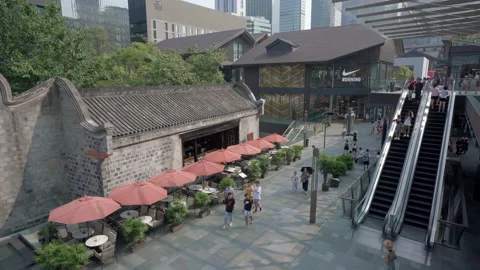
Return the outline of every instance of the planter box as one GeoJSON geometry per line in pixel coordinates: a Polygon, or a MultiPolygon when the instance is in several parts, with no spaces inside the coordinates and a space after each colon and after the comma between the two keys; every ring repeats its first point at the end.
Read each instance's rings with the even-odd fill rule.
{"type": "Polygon", "coordinates": [[[133,253],[141,249],[145,246],[145,242],[141,241],[143,242],[139,242],[131,245],[130,248],[131,252],[133,253]]]}
{"type": "Polygon", "coordinates": [[[179,223],[181,224],[174,225],[170,225],[169,227],[169,231],[170,233],[174,233],[179,230],[183,227],[183,223],[179,223]]]}
{"type": "Polygon", "coordinates": [[[208,209],[204,211],[200,211],[198,214],[198,217],[201,218],[203,218],[209,215],[210,215],[211,212],[210,209],[208,209]]]}
{"type": "Polygon", "coordinates": [[[330,181],[330,187],[334,188],[338,188],[339,187],[340,179],[338,178],[331,178],[330,181]]]}

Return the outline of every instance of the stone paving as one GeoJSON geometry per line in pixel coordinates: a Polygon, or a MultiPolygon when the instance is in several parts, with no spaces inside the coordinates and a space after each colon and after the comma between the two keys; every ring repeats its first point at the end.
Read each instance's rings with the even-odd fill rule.
{"type": "MultiPolygon", "coordinates": [[[[311,147],[305,149],[301,160],[289,166],[285,166],[278,171],[271,171],[266,178],[261,181],[263,189],[262,199],[264,208],[262,212],[254,215],[255,223],[245,230],[243,217],[241,210],[243,193],[237,194],[238,199],[232,228],[222,231],[223,219],[223,206],[212,209],[211,215],[203,219],[189,218],[182,229],[173,234],[166,233],[160,228],[153,234],[148,234],[146,246],[132,254],[125,251],[119,251],[117,264],[114,259],[104,265],[104,269],[163,269],[167,270],[200,269],[204,270],[227,269],[328,269],[336,270],[355,269],[385,269],[381,256],[383,252],[381,246],[382,240],[379,231],[363,226],[356,230],[351,229],[350,220],[341,218],[341,201],[338,197],[349,185],[364,172],[360,165],[341,178],[340,188],[332,188],[327,192],[319,191],[316,224],[309,224],[309,196],[300,191],[291,193],[289,180],[293,170],[298,170],[303,166],[310,166],[312,151],[311,147]]],[[[398,250],[397,269],[472,269],[461,263],[465,258],[451,255],[455,250],[442,248],[435,249],[434,256],[423,251],[422,243],[399,238],[395,244],[398,250]],[[454,265],[455,260],[461,264],[454,265]]],[[[310,139],[310,145],[314,144],[327,154],[341,154],[343,150],[343,141],[340,135],[342,125],[334,124],[328,129],[326,149],[323,149],[323,133],[310,139]]],[[[373,154],[380,148],[380,139],[368,134],[371,126],[369,123],[360,123],[355,127],[359,132],[359,147],[368,148],[373,154]]]]}

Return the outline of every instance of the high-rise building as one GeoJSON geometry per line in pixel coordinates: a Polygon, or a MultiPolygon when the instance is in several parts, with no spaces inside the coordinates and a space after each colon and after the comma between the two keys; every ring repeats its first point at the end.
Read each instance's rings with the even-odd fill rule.
{"type": "Polygon", "coordinates": [[[248,0],[215,0],[215,8],[216,10],[221,12],[230,13],[240,16],[246,16],[246,7],[245,2],[248,0]]]}
{"type": "Polygon", "coordinates": [[[244,17],[247,19],[246,28],[248,32],[248,33],[253,34],[263,33],[270,34],[272,33],[272,26],[268,20],[263,17],[254,17],[250,16],[248,17],[244,17]]]}
{"type": "Polygon", "coordinates": [[[259,17],[263,17],[271,22],[272,22],[272,5],[273,1],[271,0],[251,0],[249,1],[247,0],[246,5],[246,15],[248,16],[259,17]]]}
{"type": "Polygon", "coordinates": [[[343,25],[342,22],[342,3],[334,3],[330,0],[312,0],[311,17],[311,28],[330,27],[334,27],[343,25]]]}
{"type": "Polygon", "coordinates": [[[280,32],[288,32],[304,30],[305,28],[305,20],[306,4],[306,0],[280,0],[280,32]]]}

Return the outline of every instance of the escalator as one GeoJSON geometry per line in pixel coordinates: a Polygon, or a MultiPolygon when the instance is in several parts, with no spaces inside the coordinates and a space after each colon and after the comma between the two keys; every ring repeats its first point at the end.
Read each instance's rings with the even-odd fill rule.
{"type": "MultiPolygon", "coordinates": [[[[425,128],[418,158],[408,200],[404,218],[404,224],[414,227],[418,229],[426,230],[429,224],[436,182],[442,147],[449,147],[447,146],[442,146],[444,139],[444,133],[447,117],[447,112],[444,113],[438,112],[438,107],[430,110],[425,128]]],[[[448,108],[448,100],[445,107],[448,108]]]]}
{"type": "MultiPolygon", "coordinates": [[[[410,141],[410,137],[406,137],[402,136],[400,140],[393,140],[387,155],[373,198],[368,214],[368,216],[381,219],[383,220],[388,212],[396,193],[397,188],[401,175],[410,141]]],[[[416,115],[418,110],[419,104],[414,103],[406,100],[403,106],[401,114],[403,120],[408,111],[412,111],[416,115]]],[[[412,127],[413,129],[414,123],[413,122],[412,127]]]]}

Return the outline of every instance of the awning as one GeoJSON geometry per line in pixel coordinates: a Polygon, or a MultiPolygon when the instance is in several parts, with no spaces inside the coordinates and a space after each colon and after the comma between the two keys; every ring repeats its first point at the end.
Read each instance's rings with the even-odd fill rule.
{"type": "Polygon", "coordinates": [[[480,1],[476,0],[365,0],[357,1],[349,0],[332,0],[332,3],[337,3],[342,5],[343,10],[349,13],[356,18],[358,22],[365,24],[369,26],[383,35],[393,39],[398,39],[422,37],[435,37],[465,35],[475,34],[479,33],[478,26],[480,22],[480,1]]]}

